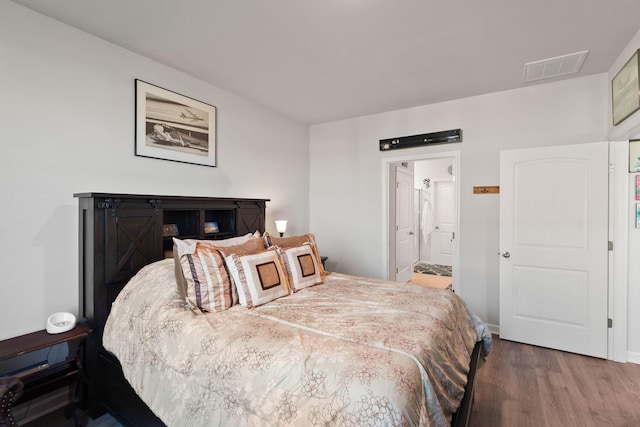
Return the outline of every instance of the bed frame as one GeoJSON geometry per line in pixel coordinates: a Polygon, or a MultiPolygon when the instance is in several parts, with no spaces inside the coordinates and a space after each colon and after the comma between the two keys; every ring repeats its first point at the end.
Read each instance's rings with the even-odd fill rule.
{"type": "MultiPolygon", "coordinates": [[[[265,207],[268,199],[213,198],[92,193],[74,194],[79,200],[79,218],[80,320],[95,331],[88,339],[85,364],[88,412],[91,418],[96,418],[107,412],[125,426],[165,426],[137,395],[124,377],[119,361],[102,347],[102,336],[106,320],[113,302],[126,283],[145,265],[171,255],[171,235],[178,229],[179,237],[186,238],[212,239],[233,237],[256,231],[265,232],[265,207]],[[217,222],[219,233],[205,234],[204,222],[217,222]]],[[[480,343],[477,343],[472,355],[471,368],[465,393],[458,412],[453,416],[452,426],[468,426],[472,407],[475,375],[479,362],[480,343]]]]}

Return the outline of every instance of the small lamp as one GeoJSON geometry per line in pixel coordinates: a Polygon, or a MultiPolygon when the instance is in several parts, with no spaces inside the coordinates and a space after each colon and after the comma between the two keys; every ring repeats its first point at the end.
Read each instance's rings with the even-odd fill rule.
{"type": "Polygon", "coordinates": [[[281,238],[282,236],[283,238],[285,231],[286,233],[287,220],[277,220],[275,221],[277,230],[281,238]]]}

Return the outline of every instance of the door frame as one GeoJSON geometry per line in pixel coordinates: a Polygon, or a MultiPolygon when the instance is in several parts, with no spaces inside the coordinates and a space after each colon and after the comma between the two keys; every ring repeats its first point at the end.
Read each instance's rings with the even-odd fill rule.
{"type": "Polygon", "coordinates": [[[628,239],[630,210],[629,205],[635,205],[635,203],[629,203],[631,196],[630,192],[628,167],[629,161],[629,139],[621,141],[614,141],[609,143],[610,172],[609,177],[609,240],[614,242],[613,251],[609,251],[609,299],[608,303],[609,317],[613,322],[613,327],[608,329],[608,359],[624,363],[628,361],[628,268],[628,239]]]}
{"type": "Polygon", "coordinates": [[[413,211],[414,217],[413,223],[415,236],[414,240],[413,249],[413,263],[419,262],[421,258],[420,255],[420,237],[419,233],[420,229],[420,215],[422,212],[422,207],[420,206],[420,202],[421,190],[419,189],[413,188],[413,193],[414,207],[413,211]]]}
{"type": "Polygon", "coordinates": [[[392,164],[411,161],[416,161],[433,160],[445,158],[451,158],[454,174],[454,200],[456,205],[454,215],[454,228],[455,238],[453,243],[452,274],[452,286],[454,290],[461,293],[460,286],[458,282],[460,263],[459,255],[460,253],[460,179],[461,175],[460,166],[460,151],[447,151],[449,152],[429,153],[408,155],[384,158],[381,163],[382,171],[382,205],[383,207],[381,228],[383,232],[382,247],[382,262],[386,267],[384,274],[384,279],[389,280],[391,276],[390,273],[390,251],[389,246],[391,241],[395,242],[395,228],[390,223],[390,218],[394,217],[390,213],[391,207],[389,201],[389,197],[393,189],[390,188],[395,181],[390,174],[392,164]]]}

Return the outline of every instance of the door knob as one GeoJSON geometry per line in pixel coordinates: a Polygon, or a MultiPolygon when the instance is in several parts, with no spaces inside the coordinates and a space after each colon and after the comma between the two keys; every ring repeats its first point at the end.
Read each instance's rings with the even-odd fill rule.
{"type": "Polygon", "coordinates": [[[410,235],[414,235],[414,232],[410,231],[409,234],[410,235]]]}
{"type": "Polygon", "coordinates": [[[502,256],[505,258],[509,258],[510,257],[510,253],[508,251],[503,253],[502,252],[502,256]]]}
{"type": "Polygon", "coordinates": [[[433,227],[437,230],[439,229],[439,226],[437,226],[433,227]]]}

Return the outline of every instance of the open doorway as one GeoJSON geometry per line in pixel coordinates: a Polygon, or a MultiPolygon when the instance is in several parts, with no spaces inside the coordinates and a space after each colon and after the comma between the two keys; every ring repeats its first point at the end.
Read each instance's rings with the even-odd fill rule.
{"type": "Polygon", "coordinates": [[[413,273],[410,281],[428,286],[441,287],[452,286],[455,290],[458,255],[459,224],[458,207],[459,198],[456,177],[458,173],[458,152],[435,155],[401,159],[389,159],[386,164],[389,180],[387,204],[388,233],[388,258],[389,276],[390,280],[407,281],[406,275],[396,276],[398,266],[406,264],[408,260],[397,258],[411,256],[409,262],[412,266],[413,273]],[[399,208],[395,192],[398,187],[395,177],[394,166],[400,162],[408,166],[413,173],[413,196],[409,201],[413,220],[410,234],[413,240],[410,255],[405,251],[396,250],[395,245],[399,228],[397,222],[399,208]]]}

